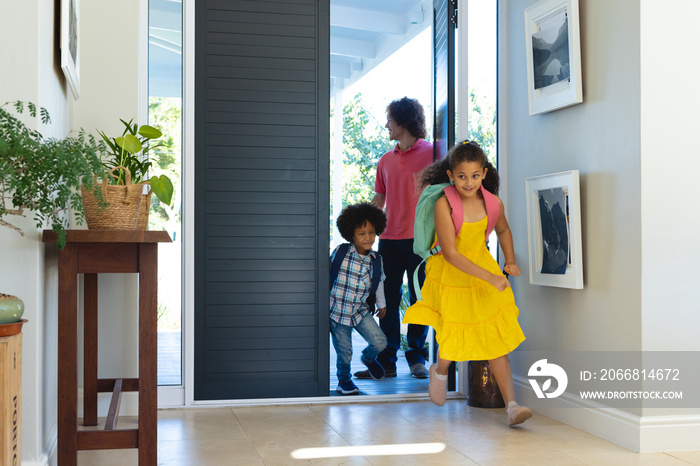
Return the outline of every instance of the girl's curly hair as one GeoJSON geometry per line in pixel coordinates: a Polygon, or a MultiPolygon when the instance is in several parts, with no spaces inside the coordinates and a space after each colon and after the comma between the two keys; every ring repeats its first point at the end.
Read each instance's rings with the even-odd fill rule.
{"type": "Polygon", "coordinates": [[[387,107],[388,116],[400,126],[404,128],[416,138],[425,139],[427,135],[424,110],[422,105],[415,99],[406,97],[392,101],[387,107]]]}
{"type": "Polygon", "coordinates": [[[483,186],[494,195],[498,195],[500,184],[500,178],[497,171],[488,160],[483,150],[476,142],[466,140],[456,144],[448,153],[446,156],[438,160],[420,172],[417,178],[418,187],[420,192],[425,186],[450,182],[449,176],[447,174],[448,169],[454,172],[455,168],[459,163],[465,162],[479,162],[482,168],[487,168],[488,170],[486,175],[482,182],[483,186]]]}
{"type": "Polygon", "coordinates": [[[374,204],[367,202],[363,202],[346,206],[341,212],[336,222],[337,227],[342,237],[348,242],[352,242],[356,228],[364,226],[368,222],[373,226],[377,235],[381,235],[384,231],[386,227],[387,219],[383,210],[374,204]]]}

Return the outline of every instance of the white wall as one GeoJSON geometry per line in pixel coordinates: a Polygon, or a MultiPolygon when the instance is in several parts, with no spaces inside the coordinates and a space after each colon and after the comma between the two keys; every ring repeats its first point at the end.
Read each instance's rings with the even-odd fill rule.
{"type": "MultiPolygon", "coordinates": [[[[700,197],[697,191],[697,175],[700,171],[700,151],[697,147],[697,136],[700,125],[700,90],[690,77],[700,75],[700,55],[691,52],[700,41],[700,32],[693,18],[700,16],[700,3],[692,0],[677,0],[665,5],[649,0],[641,0],[641,135],[642,235],[642,342],[644,351],[700,351],[700,340],[696,331],[700,326],[697,301],[698,275],[694,265],[700,257],[700,246],[696,239],[700,236],[700,197]]],[[[677,428],[674,437],[658,439],[654,431],[642,432],[642,441],[659,449],[680,449],[700,436],[700,429],[677,428]]],[[[651,420],[662,419],[679,425],[692,416],[700,424],[700,406],[695,409],[644,409],[644,416],[651,420]]]]}
{"type": "MultiPolygon", "coordinates": [[[[81,87],[79,100],[72,102],[70,127],[74,129],[82,128],[96,136],[98,129],[111,136],[120,136],[124,128],[119,119],[141,123],[138,118],[139,88],[139,0],[121,0],[117,2],[81,2],[80,48],[81,58],[81,87]]],[[[138,276],[134,274],[100,274],[98,280],[98,378],[138,377],[138,321],[137,317],[138,299],[138,276]]],[[[124,393],[121,412],[135,414],[135,393],[124,393]]],[[[105,416],[110,394],[99,394],[101,408],[97,415],[105,416]]],[[[79,364],[79,384],[82,384],[82,360],[79,364]]],[[[79,354],[83,351],[80,345],[79,354]]]]}
{"type": "MultiPolygon", "coordinates": [[[[0,261],[4,267],[0,271],[0,287],[3,292],[18,295],[25,303],[25,316],[29,321],[23,328],[23,356],[22,457],[25,464],[42,463],[55,440],[56,410],[56,363],[55,359],[57,334],[56,315],[56,286],[45,288],[46,278],[56,281],[56,276],[46,271],[45,264],[51,262],[51,256],[45,257],[45,248],[41,240],[41,230],[37,228],[29,211],[26,218],[7,218],[10,222],[23,229],[25,236],[6,228],[0,228],[0,261]],[[16,268],[7,267],[14,264],[16,268]]],[[[0,55],[0,103],[17,100],[30,101],[47,108],[54,123],[46,127],[25,115],[24,119],[30,127],[38,129],[47,137],[60,137],[66,134],[68,106],[57,50],[54,2],[34,0],[19,2],[3,2],[0,8],[0,55]],[[22,22],[15,18],[26,18],[22,22]]]]}
{"type": "MultiPolygon", "coordinates": [[[[17,100],[30,101],[47,108],[52,118],[52,125],[44,127],[29,119],[23,118],[46,137],[62,137],[82,127],[94,134],[97,127],[109,134],[122,134],[118,117],[137,119],[138,85],[138,0],[114,2],[81,2],[81,49],[82,59],[80,100],[71,105],[73,98],[67,88],[60,66],[57,2],[45,0],[24,0],[20,2],[3,1],[0,5],[0,91],[0,103],[17,100]]],[[[41,241],[41,229],[37,228],[30,216],[15,223],[25,231],[24,237],[6,228],[0,228],[0,277],[0,292],[18,295],[25,301],[27,323],[23,329],[23,399],[22,452],[23,464],[48,464],[56,438],[57,273],[55,247],[46,247],[41,241]],[[8,264],[16,264],[16,269],[7,268],[8,264]]],[[[100,332],[100,375],[132,377],[137,375],[136,313],[137,291],[135,276],[100,276],[100,332]]]]}
{"type": "MultiPolygon", "coordinates": [[[[525,178],[572,169],[580,170],[584,280],[584,290],[569,290],[530,285],[527,272],[512,284],[521,313],[520,320],[527,338],[522,350],[580,351],[593,350],[623,351],[698,350],[700,346],[695,330],[700,324],[695,292],[698,274],[693,270],[699,247],[691,240],[700,234],[699,201],[694,188],[700,163],[694,137],[700,127],[698,112],[700,94],[691,79],[700,71],[700,60],[690,51],[700,38],[694,19],[700,12],[700,5],[692,0],[659,3],[652,0],[579,0],[584,103],[546,114],[528,116],[524,35],[524,10],[537,0],[500,0],[506,35],[501,62],[503,77],[501,117],[505,122],[507,212],[514,237],[517,261],[525,271],[528,262],[525,192],[525,178]]],[[[607,413],[590,407],[553,409],[546,414],[640,452],[700,449],[699,410],[613,410],[607,413]]],[[[526,376],[527,367],[514,367],[516,378],[526,376]]],[[[529,397],[527,383],[520,385],[521,397],[529,397]]]]}
{"type": "Polygon", "coordinates": [[[695,0],[675,0],[669,4],[648,0],[641,0],[641,7],[641,142],[642,228],[642,338],[644,351],[700,351],[700,341],[697,330],[700,325],[698,298],[698,272],[694,264],[700,259],[700,195],[697,188],[700,171],[700,150],[697,137],[700,130],[700,90],[693,77],[700,75],[700,54],[692,52],[700,42],[700,30],[693,18],[700,18],[700,3],[695,0]]]}

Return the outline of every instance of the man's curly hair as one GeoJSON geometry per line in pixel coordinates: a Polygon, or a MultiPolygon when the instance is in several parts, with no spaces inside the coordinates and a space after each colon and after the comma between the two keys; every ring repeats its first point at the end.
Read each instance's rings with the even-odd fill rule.
{"type": "Polygon", "coordinates": [[[347,242],[352,242],[356,228],[364,226],[368,221],[374,228],[377,235],[381,235],[385,230],[387,221],[386,216],[383,210],[374,204],[367,202],[361,202],[361,203],[349,205],[344,208],[338,218],[336,224],[341,235],[347,242]]]}
{"type": "Polygon", "coordinates": [[[404,128],[412,135],[417,138],[424,139],[427,137],[426,121],[423,106],[415,99],[406,97],[392,101],[387,107],[388,114],[395,123],[404,128]]]}

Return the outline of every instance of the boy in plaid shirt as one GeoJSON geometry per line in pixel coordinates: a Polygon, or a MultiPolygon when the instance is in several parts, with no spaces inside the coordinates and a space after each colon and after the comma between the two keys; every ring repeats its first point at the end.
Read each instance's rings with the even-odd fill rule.
{"type": "Polygon", "coordinates": [[[347,206],[341,213],[337,220],[337,226],[340,233],[349,244],[340,245],[332,252],[331,264],[339,251],[347,250],[330,291],[330,325],[332,340],[337,356],[337,376],[339,381],[336,391],[342,395],[352,395],[360,393],[358,387],[352,382],[350,368],[352,357],[352,333],[353,327],[368,342],[368,346],[363,350],[361,360],[373,378],[378,380],[384,378],[385,372],[381,365],[376,361],[376,357],[387,345],[386,337],[373,317],[375,313],[374,304],[368,304],[367,299],[370,295],[375,265],[380,267],[380,279],[376,292],[376,315],[381,319],[387,310],[383,287],[384,274],[381,258],[377,252],[371,250],[377,235],[381,234],[386,227],[386,217],[382,209],[370,203],[365,202],[347,206]]]}

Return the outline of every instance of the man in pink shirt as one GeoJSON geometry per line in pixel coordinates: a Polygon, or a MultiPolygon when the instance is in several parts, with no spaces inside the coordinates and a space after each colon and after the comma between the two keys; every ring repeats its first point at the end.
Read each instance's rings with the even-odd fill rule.
{"type": "MultiPolygon", "coordinates": [[[[426,134],[424,107],[416,100],[405,97],[394,101],[387,108],[387,122],[385,126],[389,131],[389,138],[398,142],[395,148],[382,156],[378,162],[373,203],[386,210],[387,226],[379,241],[379,252],[383,259],[386,279],[384,285],[386,300],[386,315],[379,321],[389,343],[376,359],[383,367],[387,377],[396,377],[397,352],[400,347],[400,319],[399,310],[404,273],[408,274],[411,305],[416,302],[412,276],[422,259],[413,252],[413,241],[415,210],[420,193],[416,185],[416,175],[433,161],[433,145],[425,140],[426,134]]],[[[428,353],[424,348],[428,330],[428,326],[409,324],[407,337],[409,349],[404,353],[412,375],[418,378],[427,378],[429,374],[425,366],[428,353]]],[[[368,371],[360,371],[353,374],[358,378],[372,378],[368,371]]]]}

